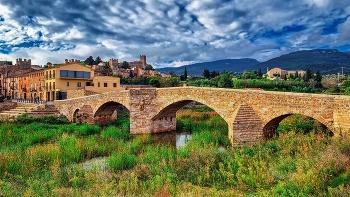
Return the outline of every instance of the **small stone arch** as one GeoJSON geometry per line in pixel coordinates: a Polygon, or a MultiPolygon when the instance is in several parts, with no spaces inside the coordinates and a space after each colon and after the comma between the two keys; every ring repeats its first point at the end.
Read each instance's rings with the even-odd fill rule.
{"type": "Polygon", "coordinates": [[[269,120],[263,127],[263,134],[265,139],[268,139],[272,137],[277,134],[277,129],[281,121],[289,116],[299,114],[297,115],[301,115],[312,118],[316,120],[325,126],[331,131],[334,132],[333,126],[328,122],[326,121],[321,117],[316,117],[299,113],[289,113],[281,115],[280,115],[269,120]]]}
{"type": "Polygon", "coordinates": [[[77,121],[78,116],[77,118],[79,111],[79,109],[76,109],[73,113],[73,115],[72,122],[76,123],[77,121]]]}
{"type": "Polygon", "coordinates": [[[94,123],[93,115],[93,111],[90,105],[84,105],[81,107],[76,109],[73,113],[72,117],[73,122],[83,123],[87,123],[92,124],[94,123]]]}

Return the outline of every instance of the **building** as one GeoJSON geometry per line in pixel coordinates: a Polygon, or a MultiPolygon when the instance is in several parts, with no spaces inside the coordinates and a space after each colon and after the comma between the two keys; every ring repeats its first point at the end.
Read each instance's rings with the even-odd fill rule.
{"type": "Polygon", "coordinates": [[[29,87],[28,95],[28,99],[35,100],[33,99],[37,99],[41,101],[45,99],[43,98],[46,98],[44,86],[45,86],[45,75],[44,77],[45,70],[43,69],[39,69],[41,70],[36,70],[29,73],[28,74],[28,82],[27,87],[29,87]]]}
{"type": "Polygon", "coordinates": [[[269,78],[278,78],[285,79],[287,75],[296,75],[297,72],[298,74],[298,76],[303,77],[305,75],[306,71],[300,70],[293,70],[287,71],[289,70],[283,70],[279,68],[274,68],[270,70],[266,73],[269,78]]]}
{"type": "Polygon", "coordinates": [[[20,98],[23,93],[20,88],[21,80],[26,75],[33,70],[42,69],[42,67],[38,66],[32,65],[30,59],[26,59],[18,58],[15,65],[11,65],[7,60],[7,63],[0,65],[0,76],[1,74],[0,80],[1,78],[0,85],[0,93],[4,95],[7,98],[20,98]]]}
{"type": "Polygon", "coordinates": [[[120,86],[120,78],[116,77],[104,76],[95,76],[93,79],[92,85],[90,86],[85,86],[85,90],[87,91],[91,91],[96,93],[100,93],[114,91],[125,89],[120,86]]]}
{"type": "Polygon", "coordinates": [[[45,71],[45,92],[46,98],[45,100],[49,101],[67,99],[67,91],[70,90],[84,89],[86,86],[90,86],[93,80],[94,76],[94,69],[88,66],[80,64],[80,61],[76,60],[75,61],[71,60],[70,61],[66,60],[64,64],[56,66],[52,66],[52,64],[48,62],[48,67],[45,71]]]}

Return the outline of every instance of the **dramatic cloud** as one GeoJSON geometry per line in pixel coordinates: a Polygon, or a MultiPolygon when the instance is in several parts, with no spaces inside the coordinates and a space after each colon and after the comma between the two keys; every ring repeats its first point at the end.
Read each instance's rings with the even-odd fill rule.
{"type": "Polygon", "coordinates": [[[283,54],[302,49],[329,48],[336,48],[342,51],[350,51],[350,0],[313,0],[289,1],[267,0],[263,1],[239,0],[139,0],[132,1],[116,0],[51,0],[1,0],[0,5],[0,60],[13,60],[20,58],[32,59],[32,63],[42,65],[48,62],[61,63],[67,58],[84,60],[91,55],[95,57],[100,56],[105,62],[110,58],[131,61],[138,59],[140,54],[145,54],[148,62],[156,67],[171,66],[179,66],[190,63],[230,58],[238,58],[249,57],[263,61],[283,54]]]}

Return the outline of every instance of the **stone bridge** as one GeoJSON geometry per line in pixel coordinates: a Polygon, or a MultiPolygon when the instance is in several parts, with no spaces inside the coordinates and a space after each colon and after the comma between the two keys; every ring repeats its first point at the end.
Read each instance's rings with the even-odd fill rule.
{"type": "Polygon", "coordinates": [[[261,141],[274,135],[280,122],[289,115],[295,114],[299,114],[314,118],[331,130],[337,136],[348,136],[350,133],[350,97],[346,96],[314,94],[281,92],[275,92],[252,90],[243,90],[212,88],[184,87],[179,88],[135,89],[111,92],[66,100],[55,101],[55,105],[58,110],[71,121],[76,121],[77,117],[86,122],[91,123],[106,122],[116,118],[116,110],[118,106],[123,105],[130,111],[130,132],[134,134],[166,132],[176,130],[176,112],[182,107],[192,101],[196,101],[206,105],[214,110],[228,123],[229,137],[233,144],[255,143],[261,141]]]}

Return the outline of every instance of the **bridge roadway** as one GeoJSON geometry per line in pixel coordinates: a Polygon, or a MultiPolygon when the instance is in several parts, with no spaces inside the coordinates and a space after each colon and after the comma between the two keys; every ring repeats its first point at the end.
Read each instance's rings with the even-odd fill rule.
{"type": "Polygon", "coordinates": [[[314,118],[331,130],[337,136],[349,136],[350,132],[350,96],[329,95],[282,92],[277,92],[253,90],[242,90],[215,88],[183,87],[170,88],[134,89],[106,93],[64,100],[58,100],[53,103],[62,115],[66,116],[69,120],[74,122],[78,119],[83,122],[94,123],[103,123],[111,120],[116,117],[116,108],[120,105],[126,106],[130,113],[130,130],[131,134],[153,133],[172,131],[176,129],[176,112],[182,107],[192,101],[196,101],[204,104],[216,111],[228,124],[229,133],[228,136],[233,144],[247,144],[259,142],[265,139],[269,138],[275,134],[279,123],[288,116],[294,114],[299,114],[314,118]]]}

